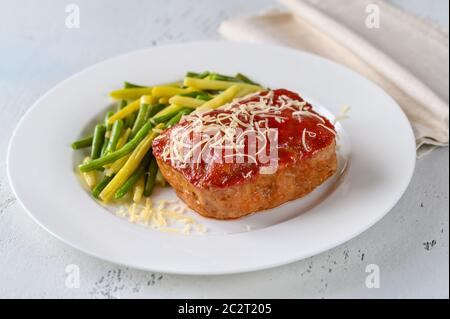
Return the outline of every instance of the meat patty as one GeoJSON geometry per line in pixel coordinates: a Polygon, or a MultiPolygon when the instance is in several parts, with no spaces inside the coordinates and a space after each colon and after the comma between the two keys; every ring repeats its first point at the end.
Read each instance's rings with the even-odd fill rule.
{"type": "Polygon", "coordinates": [[[179,196],[189,207],[204,216],[219,219],[233,219],[263,210],[276,207],[288,201],[303,197],[311,192],[335,173],[337,165],[335,135],[334,126],[324,117],[313,111],[312,106],[295,93],[281,89],[261,93],[236,101],[217,110],[191,115],[185,118],[178,124],[162,133],[153,143],[153,151],[163,175],[179,196]]]}

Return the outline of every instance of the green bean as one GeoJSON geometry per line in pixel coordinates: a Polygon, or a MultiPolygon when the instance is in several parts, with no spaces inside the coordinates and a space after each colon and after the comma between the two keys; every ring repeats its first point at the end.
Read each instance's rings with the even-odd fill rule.
{"type": "Polygon", "coordinates": [[[205,78],[210,75],[210,72],[209,71],[205,71],[199,74],[199,78],[203,78],[201,79],[205,78]]]}
{"type": "Polygon", "coordinates": [[[208,101],[212,99],[213,97],[207,93],[203,92],[202,92],[196,96],[196,99],[199,99],[204,101],[208,101]]]}
{"type": "Polygon", "coordinates": [[[212,73],[208,76],[210,80],[222,81],[231,82],[240,82],[258,86],[260,85],[251,80],[246,76],[241,73],[237,73],[234,77],[232,76],[225,75],[218,73],[212,73]]]}
{"type": "Polygon", "coordinates": [[[107,133],[111,131],[112,127],[112,123],[111,125],[108,120],[114,113],[113,111],[108,111],[105,116],[104,121],[105,122],[104,124],[106,128],[105,137],[101,151],[99,157],[102,157],[106,153],[109,142],[110,139],[108,134],[107,133]]]}
{"type": "Polygon", "coordinates": [[[187,72],[186,75],[186,77],[190,77],[197,78],[199,77],[200,73],[194,72],[187,72]]]}
{"type": "Polygon", "coordinates": [[[95,128],[93,137],[91,155],[91,160],[93,160],[97,159],[101,155],[101,151],[104,143],[105,138],[106,126],[102,124],[98,124],[95,128]]]}
{"type": "Polygon", "coordinates": [[[214,73],[210,75],[210,79],[213,80],[223,81],[236,82],[240,82],[249,84],[254,85],[260,86],[259,84],[249,79],[248,77],[241,73],[237,73],[234,77],[217,73],[214,73]]]}
{"type": "Polygon", "coordinates": [[[118,159],[132,152],[138,145],[147,135],[153,127],[152,123],[147,122],[139,131],[133,139],[132,139],[120,149],[106,155],[98,159],[92,160],[87,163],[79,165],[80,172],[86,172],[91,171],[104,166],[105,165],[110,164],[114,162],[118,159]]]}
{"type": "Polygon", "coordinates": [[[98,183],[92,191],[92,195],[96,198],[99,198],[99,195],[112,179],[113,179],[114,175],[110,175],[112,176],[104,176],[102,180],[98,183]]]}
{"type": "Polygon", "coordinates": [[[155,183],[156,175],[158,171],[158,167],[156,159],[154,156],[152,156],[148,169],[143,195],[147,197],[151,195],[155,186],[155,183]]]}
{"type": "Polygon", "coordinates": [[[153,123],[164,123],[171,119],[174,116],[180,111],[185,108],[184,107],[176,104],[171,104],[171,105],[161,111],[151,118],[150,121],[153,123]]]}
{"type": "Polygon", "coordinates": [[[210,72],[208,71],[206,71],[201,73],[191,72],[187,72],[186,77],[201,78],[201,79],[206,78],[209,74],[210,76],[210,72]]]}
{"type": "Polygon", "coordinates": [[[119,199],[125,196],[128,192],[134,185],[145,173],[147,169],[152,156],[152,152],[148,152],[136,170],[120,188],[116,191],[115,196],[116,199],[119,199]]]}
{"type": "Polygon", "coordinates": [[[141,104],[138,114],[133,126],[131,134],[131,138],[135,136],[135,135],[144,124],[146,120],[147,115],[149,106],[148,104],[141,104]]]}
{"type": "Polygon", "coordinates": [[[207,101],[213,98],[207,93],[205,92],[195,91],[193,92],[192,92],[180,94],[180,96],[187,97],[195,98],[198,99],[202,100],[207,101]]]}
{"type": "Polygon", "coordinates": [[[105,137],[103,145],[101,150],[99,158],[100,157],[101,157],[105,155],[106,154],[106,150],[109,143],[109,139],[110,138],[106,137],[106,133],[105,136],[105,137]]]}
{"type": "Polygon", "coordinates": [[[131,114],[127,117],[126,116],[125,122],[125,126],[128,127],[132,128],[134,124],[137,117],[137,112],[135,112],[131,114]]]}
{"type": "Polygon", "coordinates": [[[83,138],[72,143],[71,145],[72,149],[76,150],[86,148],[92,146],[93,136],[89,136],[84,138],[83,138]]]}
{"type": "Polygon", "coordinates": [[[169,128],[176,124],[180,121],[183,116],[189,114],[195,110],[192,108],[184,108],[177,114],[173,117],[167,122],[166,127],[169,128]]]}
{"type": "Polygon", "coordinates": [[[125,81],[124,84],[124,88],[128,89],[131,88],[145,88],[146,86],[139,85],[135,84],[125,81]]]}
{"type": "Polygon", "coordinates": [[[116,151],[116,147],[122,133],[124,125],[123,121],[119,119],[115,121],[112,127],[112,128],[108,144],[107,145],[105,152],[105,154],[116,151]]]}
{"type": "Polygon", "coordinates": [[[259,86],[261,85],[251,80],[246,76],[244,74],[238,73],[237,73],[235,77],[237,79],[245,83],[259,86]]]}
{"type": "Polygon", "coordinates": [[[152,117],[158,113],[168,105],[160,104],[154,104],[149,107],[149,111],[147,117],[147,119],[152,117]]]}
{"type": "Polygon", "coordinates": [[[180,96],[187,97],[196,98],[197,96],[200,92],[196,91],[194,91],[192,92],[184,93],[180,94],[180,96]]]}
{"type": "MultiPolygon", "coordinates": [[[[121,100],[119,106],[119,110],[123,109],[126,105],[127,107],[128,101],[126,100],[121,100]]],[[[132,88],[133,85],[132,84],[128,82],[124,82],[124,88],[132,88]]]]}
{"type": "Polygon", "coordinates": [[[113,111],[108,111],[105,116],[104,123],[105,121],[106,130],[109,131],[111,130],[112,126],[112,124],[109,124],[108,119],[114,114],[116,113],[113,111]]]}
{"type": "Polygon", "coordinates": [[[124,108],[126,105],[127,107],[128,102],[125,100],[121,100],[118,104],[118,110],[120,110],[124,108]]]}
{"type": "Polygon", "coordinates": [[[214,73],[210,75],[210,79],[213,80],[223,81],[234,82],[241,82],[240,80],[234,77],[220,74],[216,73],[214,73]]]}
{"type": "Polygon", "coordinates": [[[147,121],[151,116],[153,105],[148,105],[147,111],[145,115],[145,121],[147,121]]]}

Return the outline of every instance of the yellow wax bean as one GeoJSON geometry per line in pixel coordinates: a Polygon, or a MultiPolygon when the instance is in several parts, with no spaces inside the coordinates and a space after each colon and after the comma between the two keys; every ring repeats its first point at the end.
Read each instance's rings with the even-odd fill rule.
{"type": "Polygon", "coordinates": [[[116,120],[125,118],[139,109],[141,104],[140,99],[137,99],[126,106],[114,114],[110,117],[109,116],[108,123],[110,124],[114,123],[116,120]]]}
{"type": "MultiPolygon", "coordinates": [[[[152,145],[153,140],[160,134],[156,132],[151,131],[140,143],[134,151],[133,151],[125,164],[118,172],[111,181],[100,194],[100,198],[105,202],[109,201],[113,198],[116,191],[122,186],[138,167],[144,157],[150,149],[152,145]]],[[[160,124],[155,128],[162,129],[164,128],[164,124],[160,124]]]]}
{"type": "Polygon", "coordinates": [[[139,203],[141,200],[142,199],[145,185],[145,176],[142,176],[136,183],[133,188],[133,201],[137,203],[139,203]]]}
{"type": "Polygon", "coordinates": [[[236,98],[239,98],[244,97],[248,95],[257,92],[251,89],[245,88],[243,88],[241,89],[240,90],[236,96],[236,98]]]}
{"type": "Polygon", "coordinates": [[[125,156],[121,158],[120,158],[110,165],[110,166],[106,172],[107,177],[108,176],[111,176],[119,171],[125,164],[129,158],[130,156],[130,154],[129,154],[125,156]]]}
{"type": "Polygon", "coordinates": [[[172,82],[161,85],[158,86],[167,86],[179,88],[181,87],[183,83],[180,81],[176,81],[178,82],[172,82]]]}
{"type": "Polygon", "coordinates": [[[225,90],[230,87],[235,85],[241,88],[246,88],[254,90],[255,92],[261,90],[262,87],[245,83],[235,82],[223,81],[203,79],[192,78],[186,77],[184,80],[184,85],[191,88],[199,90],[225,90]]]}
{"type": "MultiPolygon", "coordinates": [[[[114,163],[104,166],[107,170],[105,175],[110,176],[115,173],[122,167],[125,162],[123,162],[123,158],[128,157],[126,156],[117,160],[114,163]]],[[[127,142],[132,130],[131,128],[128,128],[122,135],[118,141],[116,149],[118,150],[122,148],[126,143],[127,142]]]]}
{"type": "Polygon", "coordinates": [[[192,89],[184,89],[167,86],[155,86],[152,91],[152,95],[158,97],[172,97],[172,96],[181,94],[188,93],[192,91],[192,89]]]}
{"type": "Polygon", "coordinates": [[[168,100],[170,104],[175,104],[180,105],[186,107],[196,108],[204,104],[206,101],[190,97],[181,96],[177,95],[178,96],[174,96],[168,100]]]}
{"type": "Polygon", "coordinates": [[[130,129],[129,127],[123,134],[120,138],[117,144],[117,145],[116,149],[118,150],[122,148],[126,143],[127,142],[130,135],[132,131],[131,127],[130,129]]]}
{"type": "Polygon", "coordinates": [[[125,118],[140,109],[141,103],[152,104],[156,102],[156,99],[152,96],[142,96],[142,97],[130,103],[122,109],[117,112],[110,117],[109,116],[108,123],[113,124],[116,120],[125,118]]]}
{"type": "MultiPolygon", "coordinates": [[[[93,189],[97,183],[97,175],[96,171],[92,171],[88,172],[83,172],[82,174],[83,178],[87,185],[90,189],[93,189]]],[[[83,163],[86,163],[90,161],[91,159],[90,157],[86,157],[83,161],[83,163]]]]}
{"type": "Polygon", "coordinates": [[[134,100],[139,98],[144,95],[151,95],[152,91],[152,87],[148,87],[144,88],[137,88],[121,89],[113,91],[109,93],[110,97],[111,97],[116,100],[134,100]]]}
{"type": "Polygon", "coordinates": [[[143,97],[142,95],[140,99],[141,105],[144,104],[151,104],[155,103],[157,99],[154,96],[150,95],[144,95],[143,97]]]}
{"type": "Polygon", "coordinates": [[[196,109],[198,110],[203,110],[214,109],[232,101],[236,96],[240,90],[240,86],[235,85],[226,89],[226,90],[215,97],[212,100],[208,101],[201,106],[196,109]]]}
{"type": "Polygon", "coordinates": [[[161,97],[160,99],[159,97],[158,103],[161,104],[168,104],[169,102],[169,98],[167,97],[161,97]]]}

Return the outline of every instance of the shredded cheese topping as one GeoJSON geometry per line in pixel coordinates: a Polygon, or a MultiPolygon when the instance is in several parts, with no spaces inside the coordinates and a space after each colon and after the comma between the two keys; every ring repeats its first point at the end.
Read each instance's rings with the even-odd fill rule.
{"type": "Polygon", "coordinates": [[[169,200],[160,200],[154,204],[150,198],[146,198],[145,203],[134,203],[130,205],[122,205],[117,212],[117,215],[128,219],[130,222],[146,226],[159,231],[176,233],[185,235],[189,235],[192,233],[203,234],[207,232],[207,228],[198,222],[192,217],[186,214],[187,210],[186,206],[179,200],[167,201],[169,200]]]}
{"type": "Polygon", "coordinates": [[[348,106],[345,106],[341,107],[339,114],[336,116],[333,122],[334,125],[339,122],[341,121],[349,118],[348,115],[349,110],[350,112],[350,107],[348,106]]]}
{"type": "MultiPolygon", "coordinates": [[[[334,130],[326,126],[326,122],[323,117],[312,111],[312,107],[307,102],[296,100],[286,95],[279,95],[275,104],[274,91],[270,90],[262,94],[260,92],[237,99],[219,108],[219,112],[214,110],[198,111],[184,117],[181,124],[170,131],[169,142],[164,146],[161,156],[164,161],[171,161],[172,166],[184,167],[188,164],[205,162],[213,160],[224,161],[228,163],[242,163],[244,159],[251,163],[257,163],[256,157],[265,150],[268,144],[268,139],[273,129],[269,127],[268,120],[270,118],[281,124],[288,119],[282,115],[284,110],[290,110],[293,117],[301,121],[305,117],[314,117],[319,121],[318,126],[323,127],[335,135],[334,130]],[[253,153],[245,149],[245,140],[251,138],[256,142],[257,148],[253,153]]],[[[306,140],[317,137],[315,133],[303,130],[301,137],[303,146],[306,151],[310,150],[306,140]]]]}

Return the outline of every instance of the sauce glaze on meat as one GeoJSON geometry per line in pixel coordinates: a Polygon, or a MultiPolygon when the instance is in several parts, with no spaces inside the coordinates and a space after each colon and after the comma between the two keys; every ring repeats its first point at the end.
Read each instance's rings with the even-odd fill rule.
{"type": "MultiPolygon", "coordinates": [[[[172,147],[171,142],[185,134],[194,121],[200,120],[206,125],[219,118],[224,118],[220,122],[225,126],[232,126],[233,120],[228,116],[233,113],[237,115],[238,121],[234,121],[234,126],[243,129],[248,128],[250,122],[264,122],[265,129],[275,129],[278,133],[277,154],[279,168],[288,165],[294,165],[311,157],[318,152],[326,148],[335,142],[335,128],[329,120],[315,112],[310,104],[305,101],[296,93],[283,89],[276,89],[259,93],[243,99],[221,108],[203,113],[199,116],[195,114],[185,117],[180,123],[165,131],[153,142],[153,153],[158,159],[171,166],[182,175],[190,183],[198,188],[222,188],[245,183],[260,174],[260,168],[269,164],[263,163],[256,158],[256,162],[250,161],[243,163],[229,163],[218,160],[211,155],[196,163],[178,163],[172,159],[162,156],[172,147]],[[252,117],[244,112],[237,111],[265,99],[266,104],[270,105],[270,111],[261,113],[255,112],[252,117]]],[[[244,140],[244,153],[248,151],[248,140],[244,140]]],[[[269,154],[270,145],[266,144],[266,154],[269,154]]]]}

